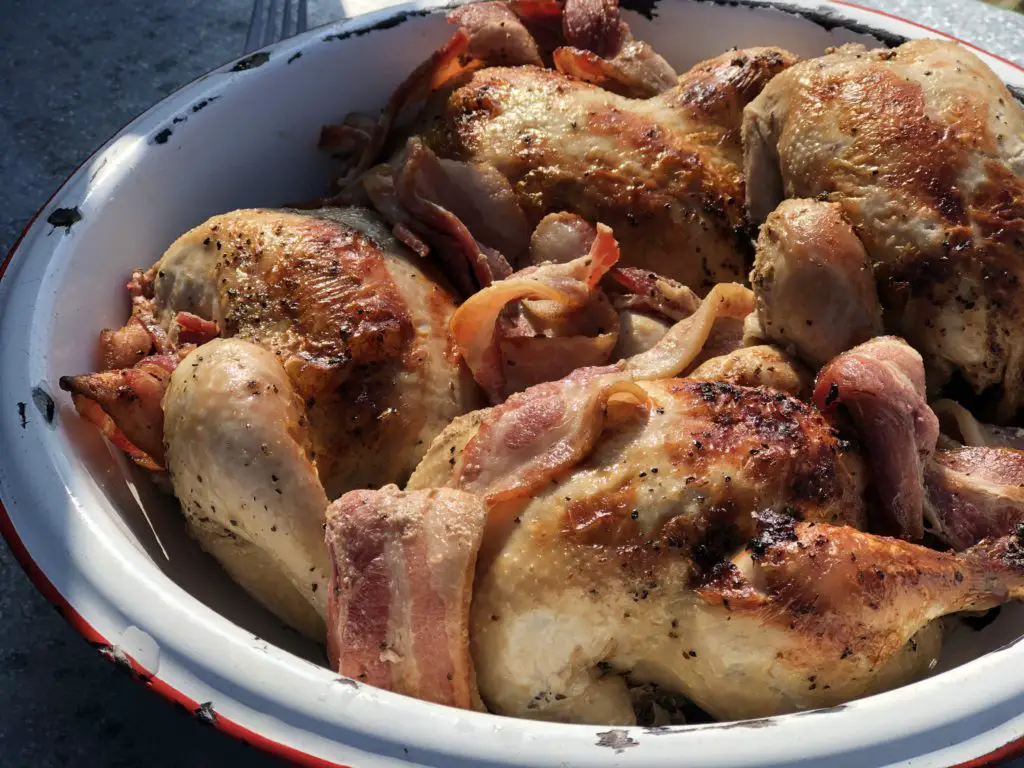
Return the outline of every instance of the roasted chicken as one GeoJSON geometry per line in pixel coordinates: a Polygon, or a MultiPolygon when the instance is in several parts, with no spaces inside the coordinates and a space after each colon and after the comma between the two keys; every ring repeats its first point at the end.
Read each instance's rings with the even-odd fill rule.
{"type": "MultiPolygon", "coordinates": [[[[374,130],[364,130],[362,148],[345,178],[350,198],[355,180],[393,223],[400,238],[424,238],[445,261],[448,274],[458,287],[481,286],[521,265],[525,250],[522,217],[533,227],[548,214],[566,211],[612,227],[621,246],[623,265],[648,269],[679,280],[703,295],[717,282],[743,279],[748,255],[740,133],[741,112],[771,78],[797,59],[777,47],[734,51],[701,63],[677,79],[665,63],[632,38],[618,14],[617,4],[569,0],[562,9],[557,3],[513,4],[521,20],[499,3],[456,10],[450,19],[461,27],[454,38],[398,90],[374,130]],[[382,159],[383,137],[401,107],[429,89],[435,89],[422,110],[409,144],[384,164],[369,170],[369,158],[382,159]],[[541,21],[553,19],[558,29],[545,29],[535,16],[545,7],[541,21]],[[539,66],[553,47],[554,70],[539,66]],[[464,184],[477,191],[471,200],[457,189],[464,184]]],[[[346,124],[326,129],[325,146],[351,149],[364,118],[350,117],[346,124]]]]}
{"type": "Polygon", "coordinates": [[[142,359],[135,367],[61,379],[86,415],[91,415],[153,468],[166,467],[194,535],[244,587],[288,622],[315,638],[322,638],[326,606],[327,557],[320,530],[328,500],[354,488],[405,481],[431,441],[452,418],[477,406],[479,394],[453,349],[447,325],[454,309],[449,289],[419,258],[405,249],[369,211],[323,209],[311,213],[264,210],[239,211],[213,218],[179,238],[149,271],[135,275],[133,316],[126,328],[103,336],[106,361],[130,362],[137,351],[142,359]],[[224,338],[195,345],[186,341],[187,325],[224,338]]]}
{"type": "Polygon", "coordinates": [[[1024,236],[1024,108],[975,54],[952,42],[917,39],[892,50],[868,50],[854,44],[799,64],[778,75],[745,110],[743,129],[748,206],[753,219],[763,221],[783,197],[820,198],[838,204],[858,235],[873,263],[887,331],[903,337],[924,355],[932,395],[953,378],[963,379],[975,393],[985,393],[997,420],[1006,422],[1024,402],[1024,335],[1020,332],[1024,299],[1020,254],[1024,236]]]}

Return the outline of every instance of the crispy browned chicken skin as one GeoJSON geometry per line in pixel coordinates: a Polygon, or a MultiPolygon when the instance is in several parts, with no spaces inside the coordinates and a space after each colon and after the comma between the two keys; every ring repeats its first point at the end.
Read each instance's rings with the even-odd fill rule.
{"type": "Polygon", "coordinates": [[[748,203],[752,217],[762,221],[783,197],[821,197],[840,205],[863,243],[875,267],[887,331],[902,336],[924,355],[933,391],[958,373],[977,393],[992,387],[996,417],[1005,422],[1024,402],[1024,336],[1020,332],[1024,302],[1022,247],[1024,243],[1024,108],[979,58],[955,43],[918,39],[891,50],[869,50],[853,45],[797,65],[775,78],[745,110],[744,125],[748,203]]]}
{"type": "Polygon", "coordinates": [[[739,137],[740,112],[772,76],[796,61],[792,55],[774,47],[731,52],[694,66],[673,88],[647,100],[629,99],[554,71],[531,67],[492,67],[472,74],[428,110],[423,122],[422,137],[439,156],[490,164],[507,177],[526,216],[534,225],[546,214],[564,210],[611,226],[620,242],[623,264],[648,269],[681,281],[703,294],[716,282],[742,279],[745,273],[742,153],[739,137]]]}
{"type": "Polygon", "coordinates": [[[470,628],[480,694],[491,711],[519,716],[588,723],[633,723],[629,684],[651,683],[689,698],[711,714],[724,719],[758,716],[838,703],[901,683],[926,670],[938,652],[941,631],[930,621],[950,612],[988,608],[1021,593],[1024,578],[1002,557],[977,550],[955,556],[859,531],[866,521],[861,468],[816,409],[778,392],[689,379],[639,382],[641,389],[599,394],[607,373],[579,371],[568,379],[532,388],[497,407],[456,420],[435,442],[410,482],[410,488],[451,487],[477,493],[489,506],[488,528],[479,559],[470,628]],[[551,429],[560,433],[559,450],[549,450],[551,429]]]}

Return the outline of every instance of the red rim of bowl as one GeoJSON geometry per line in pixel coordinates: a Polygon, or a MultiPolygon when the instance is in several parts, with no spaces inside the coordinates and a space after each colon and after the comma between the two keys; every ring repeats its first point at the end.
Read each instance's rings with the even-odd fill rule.
{"type": "MultiPolygon", "coordinates": [[[[328,761],[263,736],[230,719],[218,714],[208,719],[201,704],[152,674],[128,654],[103,653],[112,646],[63,596],[34,561],[18,535],[7,511],[0,498],[0,533],[32,584],[69,624],[91,644],[99,649],[103,657],[125,668],[136,681],[231,737],[298,765],[314,768],[352,768],[344,764],[328,761]]],[[[842,0],[832,0],[835,4],[898,21],[954,41],[1024,72],[1024,67],[959,38],[928,26],[889,13],[842,0]]],[[[1024,754],[1024,735],[976,758],[956,764],[950,768],[978,768],[1001,765],[1024,754]]],[[[1,280],[27,233],[68,181],[95,152],[78,164],[26,224],[0,266],[1,280]]],[[[113,134],[119,134],[134,118],[113,134]]]]}

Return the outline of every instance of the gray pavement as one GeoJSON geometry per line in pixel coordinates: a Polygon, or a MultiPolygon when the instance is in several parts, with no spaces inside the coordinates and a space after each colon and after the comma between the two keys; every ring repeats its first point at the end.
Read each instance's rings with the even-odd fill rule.
{"type": "MultiPolygon", "coordinates": [[[[132,117],[193,78],[238,54],[244,40],[251,0],[10,0],[0,3],[0,254],[5,254],[29,218],[82,159],[132,117]]],[[[97,654],[35,592],[6,547],[0,543],[0,768],[18,768],[146,766],[150,768],[240,765],[260,767],[279,763],[203,726],[136,683],[97,654]]],[[[950,32],[1024,64],[1024,18],[966,0],[923,2],[919,0],[861,0],[950,32]]],[[[311,22],[319,23],[339,15],[339,0],[311,2],[311,22]]]]}

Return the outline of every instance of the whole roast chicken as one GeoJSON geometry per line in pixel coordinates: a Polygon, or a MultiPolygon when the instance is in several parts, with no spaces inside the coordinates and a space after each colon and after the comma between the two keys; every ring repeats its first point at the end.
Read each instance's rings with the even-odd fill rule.
{"type": "Polygon", "coordinates": [[[890,50],[867,50],[857,45],[846,45],[822,57],[797,64],[774,78],[745,109],[743,129],[748,204],[752,218],[763,221],[783,197],[814,198],[836,203],[860,239],[874,268],[887,331],[900,335],[923,354],[933,395],[946,383],[964,382],[997,421],[1007,422],[1024,402],[1024,362],[1022,249],[1024,245],[1024,107],[974,54],[953,42],[917,39],[890,50]]]}
{"type": "Polygon", "coordinates": [[[403,238],[424,241],[440,254],[455,285],[468,293],[526,263],[529,233],[547,214],[565,211],[612,227],[622,251],[622,265],[656,271],[704,294],[716,283],[743,279],[748,251],[740,129],[742,110],[774,76],[797,61],[793,55],[777,47],[732,51],[696,65],[678,78],[660,56],[633,39],[614,2],[569,0],[559,3],[511,4],[492,2],[458,8],[449,19],[460,27],[455,37],[400,88],[374,129],[365,128],[365,120],[351,115],[346,125],[327,128],[325,145],[349,149],[359,159],[345,180],[356,179],[403,238]],[[400,106],[427,91],[431,92],[413,125],[411,141],[382,165],[368,169],[382,155],[385,134],[400,106]],[[352,139],[362,123],[364,143],[352,139]]]}
{"type": "MultiPolygon", "coordinates": [[[[571,722],[632,724],[635,720],[632,691],[643,685],[688,699],[719,719],[747,718],[834,704],[903,683],[932,666],[941,645],[940,617],[953,612],[982,610],[1024,596],[1019,534],[982,540],[958,555],[864,532],[871,517],[868,477],[859,455],[817,408],[773,389],[690,378],[671,378],[707,339],[700,320],[684,320],[651,351],[610,367],[580,369],[560,381],[538,384],[490,409],[459,417],[436,439],[406,488],[347,493],[328,510],[328,536],[336,566],[329,623],[335,664],[347,674],[430,700],[511,715],[571,722]],[[465,574],[475,568],[471,605],[465,574]],[[402,585],[429,583],[413,595],[402,585]],[[386,544],[383,531],[403,533],[386,544]],[[363,627],[378,628],[368,642],[363,627]]],[[[924,380],[920,357],[901,340],[884,341],[857,353],[861,362],[888,367],[911,381],[924,380]]],[[[856,368],[833,373],[853,404],[856,368]]]]}
{"type": "Polygon", "coordinates": [[[255,209],[216,216],[180,237],[154,266],[132,278],[133,314],[126,327],[101,335],[105,371],[60,379],[80,410],[144,467],[166,471],[194,536],[257,599],[308,636],[323,639],[329,567],[322,529],[328,500],[354,488],[405,481],[431,441],[452,418],[477,406],[479,394],[453,349],[447,326],[455,306],[444,281],[396,240],[371,212],[360,209],[323,209],[313,212],[255,209]]]}

